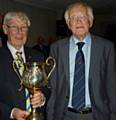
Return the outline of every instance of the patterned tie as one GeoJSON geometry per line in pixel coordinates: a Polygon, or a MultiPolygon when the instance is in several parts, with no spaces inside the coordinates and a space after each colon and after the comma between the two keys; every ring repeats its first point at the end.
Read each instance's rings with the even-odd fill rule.
{"type": "Polygon", "coordinates": [[[16,52],[15,60],[16,62],[17,67],[21,76],[22,76],[24,68],[23,64],[24,62],[22,56],[22,52],[16,52]]]}
{"type": "MultiPolygon", "coordinates": [[[[16,64],[20,74],[22,76],[24,68],[23,62],[24,63],[22,55],[22,52],[16,52],[16,57],[15,61],[16,59],[16,64]]],[[[26,100],[26,110],[29,112],[31,112],[31,106],[30,101],[29,92],[27,88],[25,88],[26,100]]]]}
{"type": "Polygon", "coordinates": [[[85,66],[84,55],[82,49],[82,48],[84,44],[83,42],[79,42],[78,44],[77,42],[78,48],[78,52],[76,53],[75,66],[74,78],[73,89],[72,100],[72,104],[73,108],[77,110],[77,111],[81,111],[85,106],[85,66]]]}

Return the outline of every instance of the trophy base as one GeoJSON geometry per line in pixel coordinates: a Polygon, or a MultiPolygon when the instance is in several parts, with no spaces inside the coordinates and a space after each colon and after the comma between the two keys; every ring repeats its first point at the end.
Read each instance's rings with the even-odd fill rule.
{"type": "Polygon", "coordinates": [[[35,112],[35,113],[30,114],[28,118],[25,120],[44,120],[44,116],[43,113],[39,113],[35,112]]]}

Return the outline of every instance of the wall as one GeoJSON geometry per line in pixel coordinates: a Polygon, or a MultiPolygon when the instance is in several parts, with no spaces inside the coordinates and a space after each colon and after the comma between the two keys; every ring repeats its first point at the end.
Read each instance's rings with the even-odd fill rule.
{"type": "MultiPolygon", "coordinates": [[[[62,20],[63,18],[63,16],[62,11],[59,10],[56,14],[56,12],[51,10],[45,9],[34,7],[27,5],[16,2],[12,0],[0,0],[0,13],[4,13],[8,11],[15,10],[23,11],[27,13],[27,14],[31,20],[32,24],[29,31],[29,39],[27,43],[28,46],[32,46],[36,44],[36,41],[39,35],[43,35],[47,41],[47,39],[50,36],[56,37],[56,19],[58,20],[62,20]]],[[[106,30],[109,24],[111,24],[116,25],[116,16],[115,12],[111,14],[111,13],[101,14],[101,11],[98,12],[98,9],[96,14],[95,12],[95,17],[94,24],[92,30],[92,32],[96,34],[104,37],[106,32],[106,30]]],[[[110,35],[111,31],[110,33],[109,31],[109,37],[110,35]]],[[[57,37],[58,39],[58,36],[57,37]]]]}
{"type": "Polygon", "coordinates": [[[108,25],[112,24],[115,25],[116,25],[116,14],[96,14],[95,16],[93,28],[92,29],[93,33],[97,34],[104,37],[105,36],[108,25]]]}

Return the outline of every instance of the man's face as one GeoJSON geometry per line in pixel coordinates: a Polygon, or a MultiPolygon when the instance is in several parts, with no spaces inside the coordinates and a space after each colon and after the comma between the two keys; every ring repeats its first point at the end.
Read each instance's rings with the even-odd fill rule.
{"type": "Polygon", "coordinates": [[[92,21],[89,20],[89,17],[87,13],[87,9],[82,6],[76,6],[72,8],[69,14],[69,22],[67,23],[69,28],[72,32],[74,36],[78,38],[79,40],[83,40],[85,36],[89,33],[89,29],[92,25],[92,21]]]}
{"type": "Polygon", "coordinates": [[[10,20],[8,24],[3,26],[3,28],[6,35],[7,33],[8,38],[8,42],[17,49],[20,49],[25,43],[27,39],[28,29],[28,25],[27,27],[26,21],[23,20],[23,22],[20,18],[16,17],[14,18],[11,20],[10,20]]]}

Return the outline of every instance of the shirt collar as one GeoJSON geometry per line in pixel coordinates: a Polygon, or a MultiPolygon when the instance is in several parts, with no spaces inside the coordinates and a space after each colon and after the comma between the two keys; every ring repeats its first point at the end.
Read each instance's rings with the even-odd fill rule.
{"type": "MultiPolygon", "coordinates": [[[[91,37],[89,33],[84,39],[83,42],[86,44],[90,44],[91,40],[91,37]]],[[[74,36],[72,36],[72,40],[76,45],[79,41],[80,43],[80,40],[74,36]]]]}
{"type": "Polygon", "coordinates": [[[14,59],[15,57],[15,53],[18,51],[18,52],[22,52],[23,55],[24,53],[24,47],[22,45],[21,49],[18,50],[15,48],[8,42],[7,43],[8,49],[9,49],[14,59]]]}

